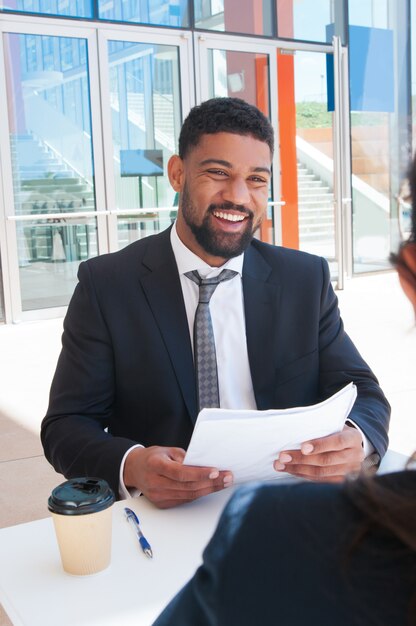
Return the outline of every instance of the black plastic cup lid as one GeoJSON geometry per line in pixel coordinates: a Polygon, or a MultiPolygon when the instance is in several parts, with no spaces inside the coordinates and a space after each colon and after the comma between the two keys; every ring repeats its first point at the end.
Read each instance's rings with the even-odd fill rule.
{"type": "Polygon", "coordinates": [[[81,515],[93,513],[101,511],[111,506],[115,502],[115,497],[113,492],[106,481],[102,479],[86,477],[71,479],[54,488],[48,500],[48,510],[54,513],[66,515],[81,515]]]}

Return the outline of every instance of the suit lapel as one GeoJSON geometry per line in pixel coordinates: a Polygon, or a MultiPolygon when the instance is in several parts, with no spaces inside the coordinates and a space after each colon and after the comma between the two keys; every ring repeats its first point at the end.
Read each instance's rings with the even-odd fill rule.
{"type": "Polygon", "coordinates": [[[148,268],[149,272],[141,276],[141,283],[159,328],[169,355],[189,413],[193,422],[196,420],[197,410],[194,364],[184,301],[175,259],[170,242],[170,228],[149,241],[149,245],[143,259],[143,265],[148,268]]]}
{"type": "Polygon", "coordinates": [[[275,372],[276,329],[278,321],[280,286],[270,280],[272,270],[270,266],[252,243],[245,254],[243,269],[243,288],[247,342],[249,360],[253,386],[258,410],[270,408],[274,401],[273,395],[275,372]]]}

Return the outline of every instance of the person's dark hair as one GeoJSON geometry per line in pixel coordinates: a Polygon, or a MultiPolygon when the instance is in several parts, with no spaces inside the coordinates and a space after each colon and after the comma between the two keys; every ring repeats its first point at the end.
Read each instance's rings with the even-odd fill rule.
{"type": "MultiPolygon", "coordinates": [[[[363,476],[355,480],[347,481],[344,486],[345,493],[352,503],[361,513],[363,517],[350,546],[350,554],[360,547],[363,540],[374,531],[381,530],[385,532],[387,537],[392,537],[401,544],[400,554],[404,559],[406,555],[415,556],[416,552],[416,469],[409,469],[405,470],[414,473],[415,481],[399,484],[394,480],[390,483],[387,477],[367,476],[363,476]]],[[[408,625],[416,624],[416,590],[412,595],[408,608],[408,625]]],[[[416,451],[410,458],[408,462],[409,467],[416,463],[416,451]]]]}
{"type": "Polygon", "coordinates": [[[412,242],[416,242],[416,155],[412,162],[408,172],[408,179],[410,191],[411,207],[412,207],[411,214],[411,232],[408,240],[412,242]]]}
{"type": "Polygon", "coordinates": [[[223,132],[241,135],[249,135],[267,144],[272,155],[274,150],[274,133],[272,125],[265,115],[256,107],[238,98],[221,97],[208,100],[197,106],[193,107],[184,122],[179,137],[179,155],[183,160],[191,148],[196,146],[204,134],[212,134],[223,132]]]}
{"type": "MultiPolygon", "coordinates": [[[[392,252],[388,258],[397,271],[401,285],[405,294],[410,301],[413,307],[416,320],[416,156],[415,156],[408,171],[407,182],[408,191],[403,195],[399,196],[399,201],[405,201],[411,205],[411,224],[410,233],[407,238],[401,242],[397,253],[392,252]]],[[[405,184],[402,189],[407,187],[405,184]]]]}

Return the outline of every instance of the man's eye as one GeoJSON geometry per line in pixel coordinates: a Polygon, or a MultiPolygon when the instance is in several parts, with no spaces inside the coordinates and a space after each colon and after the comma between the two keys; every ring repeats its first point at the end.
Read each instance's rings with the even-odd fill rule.
{"type": "Polygon", "coordinates": [[[261,177],[257,176],[254,176],[250,177],[250,179],[252,182],[259,183],[267,184],[268,182],[267,180],[261,177]]]}
{"type": "Polygon", "coordinates": [[[223,170],[215,169],[211,169],[207,171],[209,172],[208,173],[215,175],[222,176],[226,176],[227,174],[223,170]]]}

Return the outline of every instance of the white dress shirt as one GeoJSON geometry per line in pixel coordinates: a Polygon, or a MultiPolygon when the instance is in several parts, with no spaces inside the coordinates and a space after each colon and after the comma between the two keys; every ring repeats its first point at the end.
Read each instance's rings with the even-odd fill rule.
{"type": "Polygon", "coordinates": [[[242,254],[229,260],[223,266],[213,268],[192,252],[182,243],[178,236],[174,225],[171,231],[171,242],[179,273],[184,299],[192,347],[194,320],[199,297],[199,286],[185,275],[186,272],[197,270],[202,278],[209,278],[217,276],[223,269],[231,269],[238,273],[234,278],[219,284],[212,296],[209,304],[215,340],[219,389],[220,407],[228,409],[257,409],[256,405],[248,359],[242,285],[242,270],[244,255],[242,254]]]}

